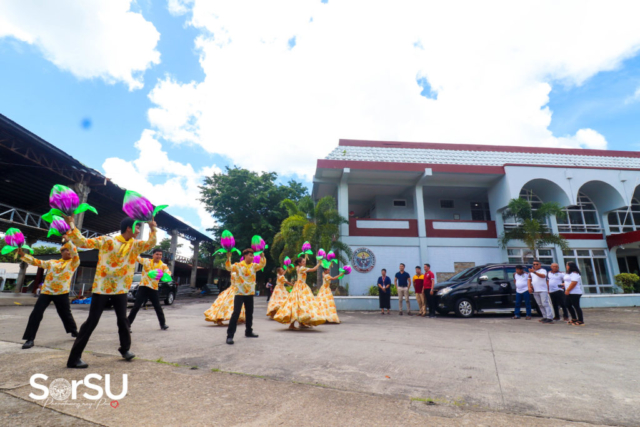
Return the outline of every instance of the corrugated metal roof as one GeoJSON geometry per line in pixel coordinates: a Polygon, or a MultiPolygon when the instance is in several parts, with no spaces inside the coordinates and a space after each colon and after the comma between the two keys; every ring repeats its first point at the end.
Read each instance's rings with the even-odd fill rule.
{"type": "Polygon", "coordinates": [[[640,169],[640,158],[634,157],[585,155],[523,152],[493,151],[485,151],[419,148],[379,147],[349,146],[339,145],[325,159],[330,160],[361,161],[380,162],[460,165],[503,166],[507,164],[540,165],[578,167],[591,167],[621,169],[640,169]]]}

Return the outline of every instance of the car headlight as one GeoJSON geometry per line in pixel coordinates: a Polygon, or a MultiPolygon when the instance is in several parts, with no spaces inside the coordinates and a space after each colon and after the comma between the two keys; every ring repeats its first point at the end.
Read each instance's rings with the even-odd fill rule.
{"type": "Polygon", "coordinates": [[[446,287],[438,291],[437,294],[439,296],[443,296],[449,293],[454,289],[450,287],[446,287]]]}

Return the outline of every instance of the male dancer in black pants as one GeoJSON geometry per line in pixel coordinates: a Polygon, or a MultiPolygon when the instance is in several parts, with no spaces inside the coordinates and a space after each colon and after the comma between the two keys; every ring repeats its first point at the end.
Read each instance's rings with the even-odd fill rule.
{"type": "Polygon", "coordinates": [[[227,255],[227,259],[224,267],[229,271],[236,274],[236,286],[237,290],[234,299],[234,310],[228,327],[226,344],[234,344],[233,338],[236,331],[238,319],[244,304],[246,322],[245,337],[252,338],[256,338],[259,336],[253,333],[252,326],[255,288],[256,282],[256,272],[262,269],[266,264],[266,258],[263,253],[258,264],[254,263],[254,253],[252,249],[245,249],[242,254],[245,260],[232,264],[231,261],[231,251],[227,255]]]}
{"type": "Polygon", "coordinates": [[[131,339],[127,317],[127,294],[132,283],[134,268],[138,255],[143,252],[150,250],[156,243],[156,224],[154,220],[149,223],[151,230],[147,242],[134,239],[140,232],[138,223],[134,226],[134,220],[126,217],[121,223],[121,234],[115,237],[105,236],[90,239],[86,239],[73,224],[73,216],[66,218],[71,228],[67,235],[71,241],[81,248],[99,249],[98,263],[92,290],[92,297],[88,318],[82,325],[70,353],[67,364],[67,368],[88,368],[87,364],[80,359],[81,355],[99,321],[105,307],[110,300],[112,302],[117,319],[118,331],[120,342],[119,351],[124,359],[130,360],[136,356],[130,351],[131,339]]]}
{"type": "Polygon", "coordinates": [[[17,249],[21,259],[28,264],[33,265],[48,271],[38,299],[30,316],[23,338],[26,342],[22,345],[22,349],[28,349],[34,346],[34,341],[45,310],[53,302],[67,333],[71,333],[72,337],[77,337],[77,327],[71,312],[69,299],[70,283],[74,273],[80,264],[80,260],[75,246],[68,241],[60,248],[62,259],[58,260],[43,261],[24,253],[21,249],[17,249]]]}
{"type": "Polygon", "coordinates": [[[166,274],[170,274],[170,270],[167,265],[162,262],[162,257],[163,253],[161,248],[155,248],[151,259],[146,259],[138,256],[137,261],[143,266],[142,279],[137,291],[134,307],[130,311],[128,318],[130,326],[133,322],[140,308],[147,299],[150,300],[155,310],[162,330],[166,330],[169,328],[166,324],[164,314],[159,301],[158,292],[159,276],[156,280],[152,280],[148,275],[150,271],[160,269],[166,274]]]}

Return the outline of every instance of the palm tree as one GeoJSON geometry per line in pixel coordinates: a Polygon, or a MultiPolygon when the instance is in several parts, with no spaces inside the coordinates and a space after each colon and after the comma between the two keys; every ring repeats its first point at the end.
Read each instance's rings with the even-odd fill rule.
{"type": "Polygon", "coordinates": [[[525,243],[529,251],[522,254],[522,262],[525,263],[526,256],[530,254],[534,259],[538,249],[554,245],[559,247],[563,250],[569,249],[568,243],[562,236],[552,233],[547,225],[547,221],[550,216],[554,215],[558,218],[563,218],[567,215],[558,203],[554,202],[542,203],[537,209],[533,209],[528,201],[524,199],[519,198],[517,199],[512,199],[503,213],[503,218],[515,218],[517,224],[515,227],[505,230],[498,240],[503,249],[506,249],[509,242],[513,240],[519,240],[525,243]]]}
{"type": "MultiPolygon", "coordinates": [[[[286,256],[294,259],[301,249],[302,244],[308,240],[315,252],[322,247],[326,252],[334,251],[338,260],[344,264],[347,263],[348,255],[351,251],[349,246],[339,240],[339,229],[341,224],[348,223],[347,219],[338,213],[335,199],[331,196],[322,197],[315,205],[311,197],[306,196],[297,203],[286,198],[281,204],[287,210],[288,216],[282,223],[280,230],[275,236],[270,249],[272,257],[282,263],[286,256]]],[[[317,270],[316,284],[320,284],[322,280],[322,267],[317,270]]],[[[317,262],[314,256],[309,256],[313,262],[317,262]]]]}

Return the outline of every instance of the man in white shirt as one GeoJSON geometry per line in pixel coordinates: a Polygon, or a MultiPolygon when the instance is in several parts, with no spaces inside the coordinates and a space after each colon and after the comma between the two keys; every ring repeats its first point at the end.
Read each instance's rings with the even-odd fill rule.
{"type": "Polygon", "coordinates": [[[548,272],[547,279],[549,290],[549,294],[555,315],[553,321],[560,321],[560,308],[562,308],[564,321],[569,321],[569,314],[565,302],[565,292],[563,279],[565,274],[559,271],[559,266],[556,262],[551,265],[551,271],[548,272]]]}
{"type": "Polygon", "coordinates": [[[528,286],[529,275],[524,271],[524,267],[521,265],[516,265],[516,272],[514,275],[514,280],[516,288],[516,297],[514,314],[513,319],[520,319],[521,309],[521,305],[524,300],[526,309],[526,319],[531,320],[531,307],[530,296],[528,286]]]}
{"type": "Polygon", "coordinates": [[[553,311],[550,304],[549,289],[547,282],[547,271],[541,267],[541,264],[539,260],[533,260],[533,268],[529,269],[530,276],[529,279],[529,292],[533,294],[543,318],[539,321],[544,324],[553,324],[553,311]]]}

